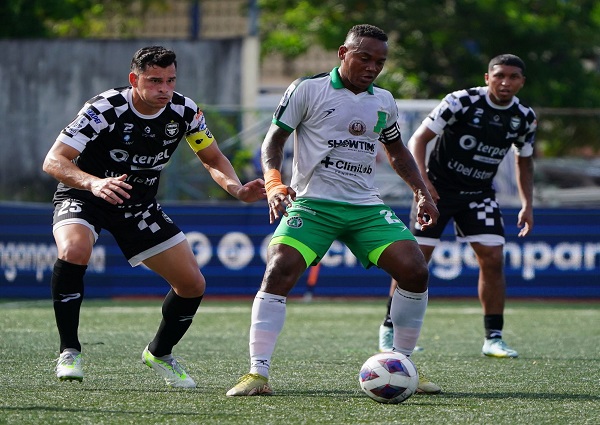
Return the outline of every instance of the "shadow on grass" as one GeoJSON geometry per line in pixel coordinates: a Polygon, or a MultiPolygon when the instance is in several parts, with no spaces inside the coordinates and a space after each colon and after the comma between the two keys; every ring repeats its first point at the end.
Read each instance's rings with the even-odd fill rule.
{"type": "Polygon", "coordinates": [[[447,398],[458,399],[462,398],[477,399],[508,399],[531,400],[537,400],[560,401],[568,400],[575,401],[600,401],[600,396],[585,394],[544,393],[523,392],[509,393],[502,392],[496,393],[479,393],[457,392],[445,392],[439,395],[431,396],[417,395],[416,397],[420,399],[447,398]]]}
{"type": "Polygon", "coordinates": [[[8,412],[15,411],[21,413],[25,412],[72,413],[76,414],[80,413],[93,414],[122,414],[129,415],[152,414],[158,414],[162,416],[173,416],[177,417],[186,416],[192,417],[205,416],[211,417],[215,416],[213,412],[201,412],[170,411],[160,410],[153,412],[147,409],[139,410],[121,410],[117,409],[113,410],[102,408],[74,408],[47,406],[28,406],[24,407],[1,407],[0,411],[8,412]]]}
{"type": "MultiPolygon", "coordinates": [[[[545,393],[533,393],[523,392],[511,393],[501,392],[495,393],[443,392],[442,394],[430,395],[417,394],[411,397],[412,400],[428,401],[435,402],[435,400],[452,399],[480,399],[484,400],[503,399],[536,400],[559,401],[571,400],[572,401],[600,401],[600,396],[585,394],[545,393]]],[[[354,391],[326,391],[328,392],[305,390],[276,390],[274,394],[267,397],[272,398],[291,396],[312,397],[332,397],[355,398],[362,398],[367,396],[363,393],[354,391]]]]}

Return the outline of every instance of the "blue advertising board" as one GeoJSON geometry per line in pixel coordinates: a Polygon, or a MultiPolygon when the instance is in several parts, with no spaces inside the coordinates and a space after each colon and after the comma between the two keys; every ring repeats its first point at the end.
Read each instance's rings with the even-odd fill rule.
{"type": "MultiPolygon", "coordinates": [[[[505,265],[508,297],[600,299],[600,210],[558,209],[536,209],[534,232],[526,238],[517,238],[517,209],[503,209],[506,228],[505,265]]],[[[221,205],[199,205],[163,204],[163,209],[177,223],[188,238],[207,283],[206,295],[225,296],[250,296],[257,292],[264,271],[266,247],[274,227],[268,223],[268,213],[265,206],[233,204],[221,205]]],[[[48,298],[50,294],[50,278],[57,251],[51,233],[52,206],[48,204],[0,203],[0,298],[48,298]]],[[[162,279],[143,266],[132,268],[122,255],[112,236],[106,232],[102,232],[95,247],[86,276],[86,297],[161,296],[166,294],[168,286],[162,279]]],[[[323,260],[314,294],[318,296],[388,296],[389,278],[382,270],[374,268],[365,270],[345,246],[336,240],[323,260]]],[[[441,244],[434,252],[430,268],[430,297],[477,297],[478,267],[471,247],[453,241],[452,226],[448,226],[441,244]]],[[[301,295],[306,288],[306,274],[294,288],[292,295],[301,295]]],[[[394,208],[400,218],[408,219],[408,208],[394,208]]]]}

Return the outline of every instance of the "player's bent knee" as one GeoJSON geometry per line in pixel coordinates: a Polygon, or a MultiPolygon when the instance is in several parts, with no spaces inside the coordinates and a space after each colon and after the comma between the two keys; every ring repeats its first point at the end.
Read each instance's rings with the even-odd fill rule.
{"type": "Polygon", "coordinates": [[[91,256],[92,248],[88,247],[81,244],[68,244],[62,246],[58,248],[58,258],[66,262],[74,264],[83,265],[87,265],[91,256]]]}
{"type": "Polygon", "coordinates": [[[201,296],[204,294],[206,287],[206,282],[204,276],[197,267],[186,271],[181,270],[175,275],[167,279],[169,283],[178,295],[187,298],[201,296]]]}
{"type": "Polygon", "coordinates": [[[201,281],[181,283],[179,284],[170,283],[175,292],[181,297],[186,298],[193,298],[203,296],[205,291],[206,284],[203,278],[201,281]]]}

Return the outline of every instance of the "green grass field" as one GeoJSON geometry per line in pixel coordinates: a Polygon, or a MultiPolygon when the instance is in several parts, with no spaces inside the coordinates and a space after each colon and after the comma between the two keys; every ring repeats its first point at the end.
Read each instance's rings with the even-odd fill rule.
{"type": "Polygon", "coordinates": [[[50,301],[0,302],[0,424],[398,424],[600,424],[600,304],[510,301],[505,316],[505,339],[521,353],[519,359],[491,359],[480,356],[482,341],[482,318],[478,300],[453,301],[431,299],[420,343],[425,349],[412,355],[417,368],[443,387],[444,393],[437,396],[415,395],[400,405],[383,405],[370,400],[359,388],[357,374],[364,360],[376,352],[378,328],[385,309],[385,300],[317,300],[307,304],[298,299],[289,299],[286,325],[275,351],[270,380],[276,394],[271,397],[226,398],[225,393],[248,368],[248,334],[251,300],[219,301],[206,298],[189,332],[175,349],[200,387],[194,390],[169,389],[140,359],[141,352],[154,334],[160,319],[160,301],[83,301],[80,332],[85,359],[85,378],[83,382],[59,382],[53,372],[59,344],[50,301]]]}

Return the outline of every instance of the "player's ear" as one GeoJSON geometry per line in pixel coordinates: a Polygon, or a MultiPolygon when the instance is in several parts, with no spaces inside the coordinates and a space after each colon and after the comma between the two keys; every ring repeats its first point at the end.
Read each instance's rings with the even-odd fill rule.
{"type": "Polygon", "coordinates": [[[346,52],[348,51],[347,47],[344,45],[343,45],[339,47],[338,52],[338,57],[340,60],[344,60],[346,52]]]}
{"type": "Polygon", "coordinates": [[[136,73],[130,72],[129,75],[129,82],[132,87],[137,87],[137,85],[138,77],[136,73]]]}
{"type": "Polygon", "coordinates": [[[489,75],[490,74],[486,73],[484,75],[485,84],[488,85],[489,85],[489,75]]]}

